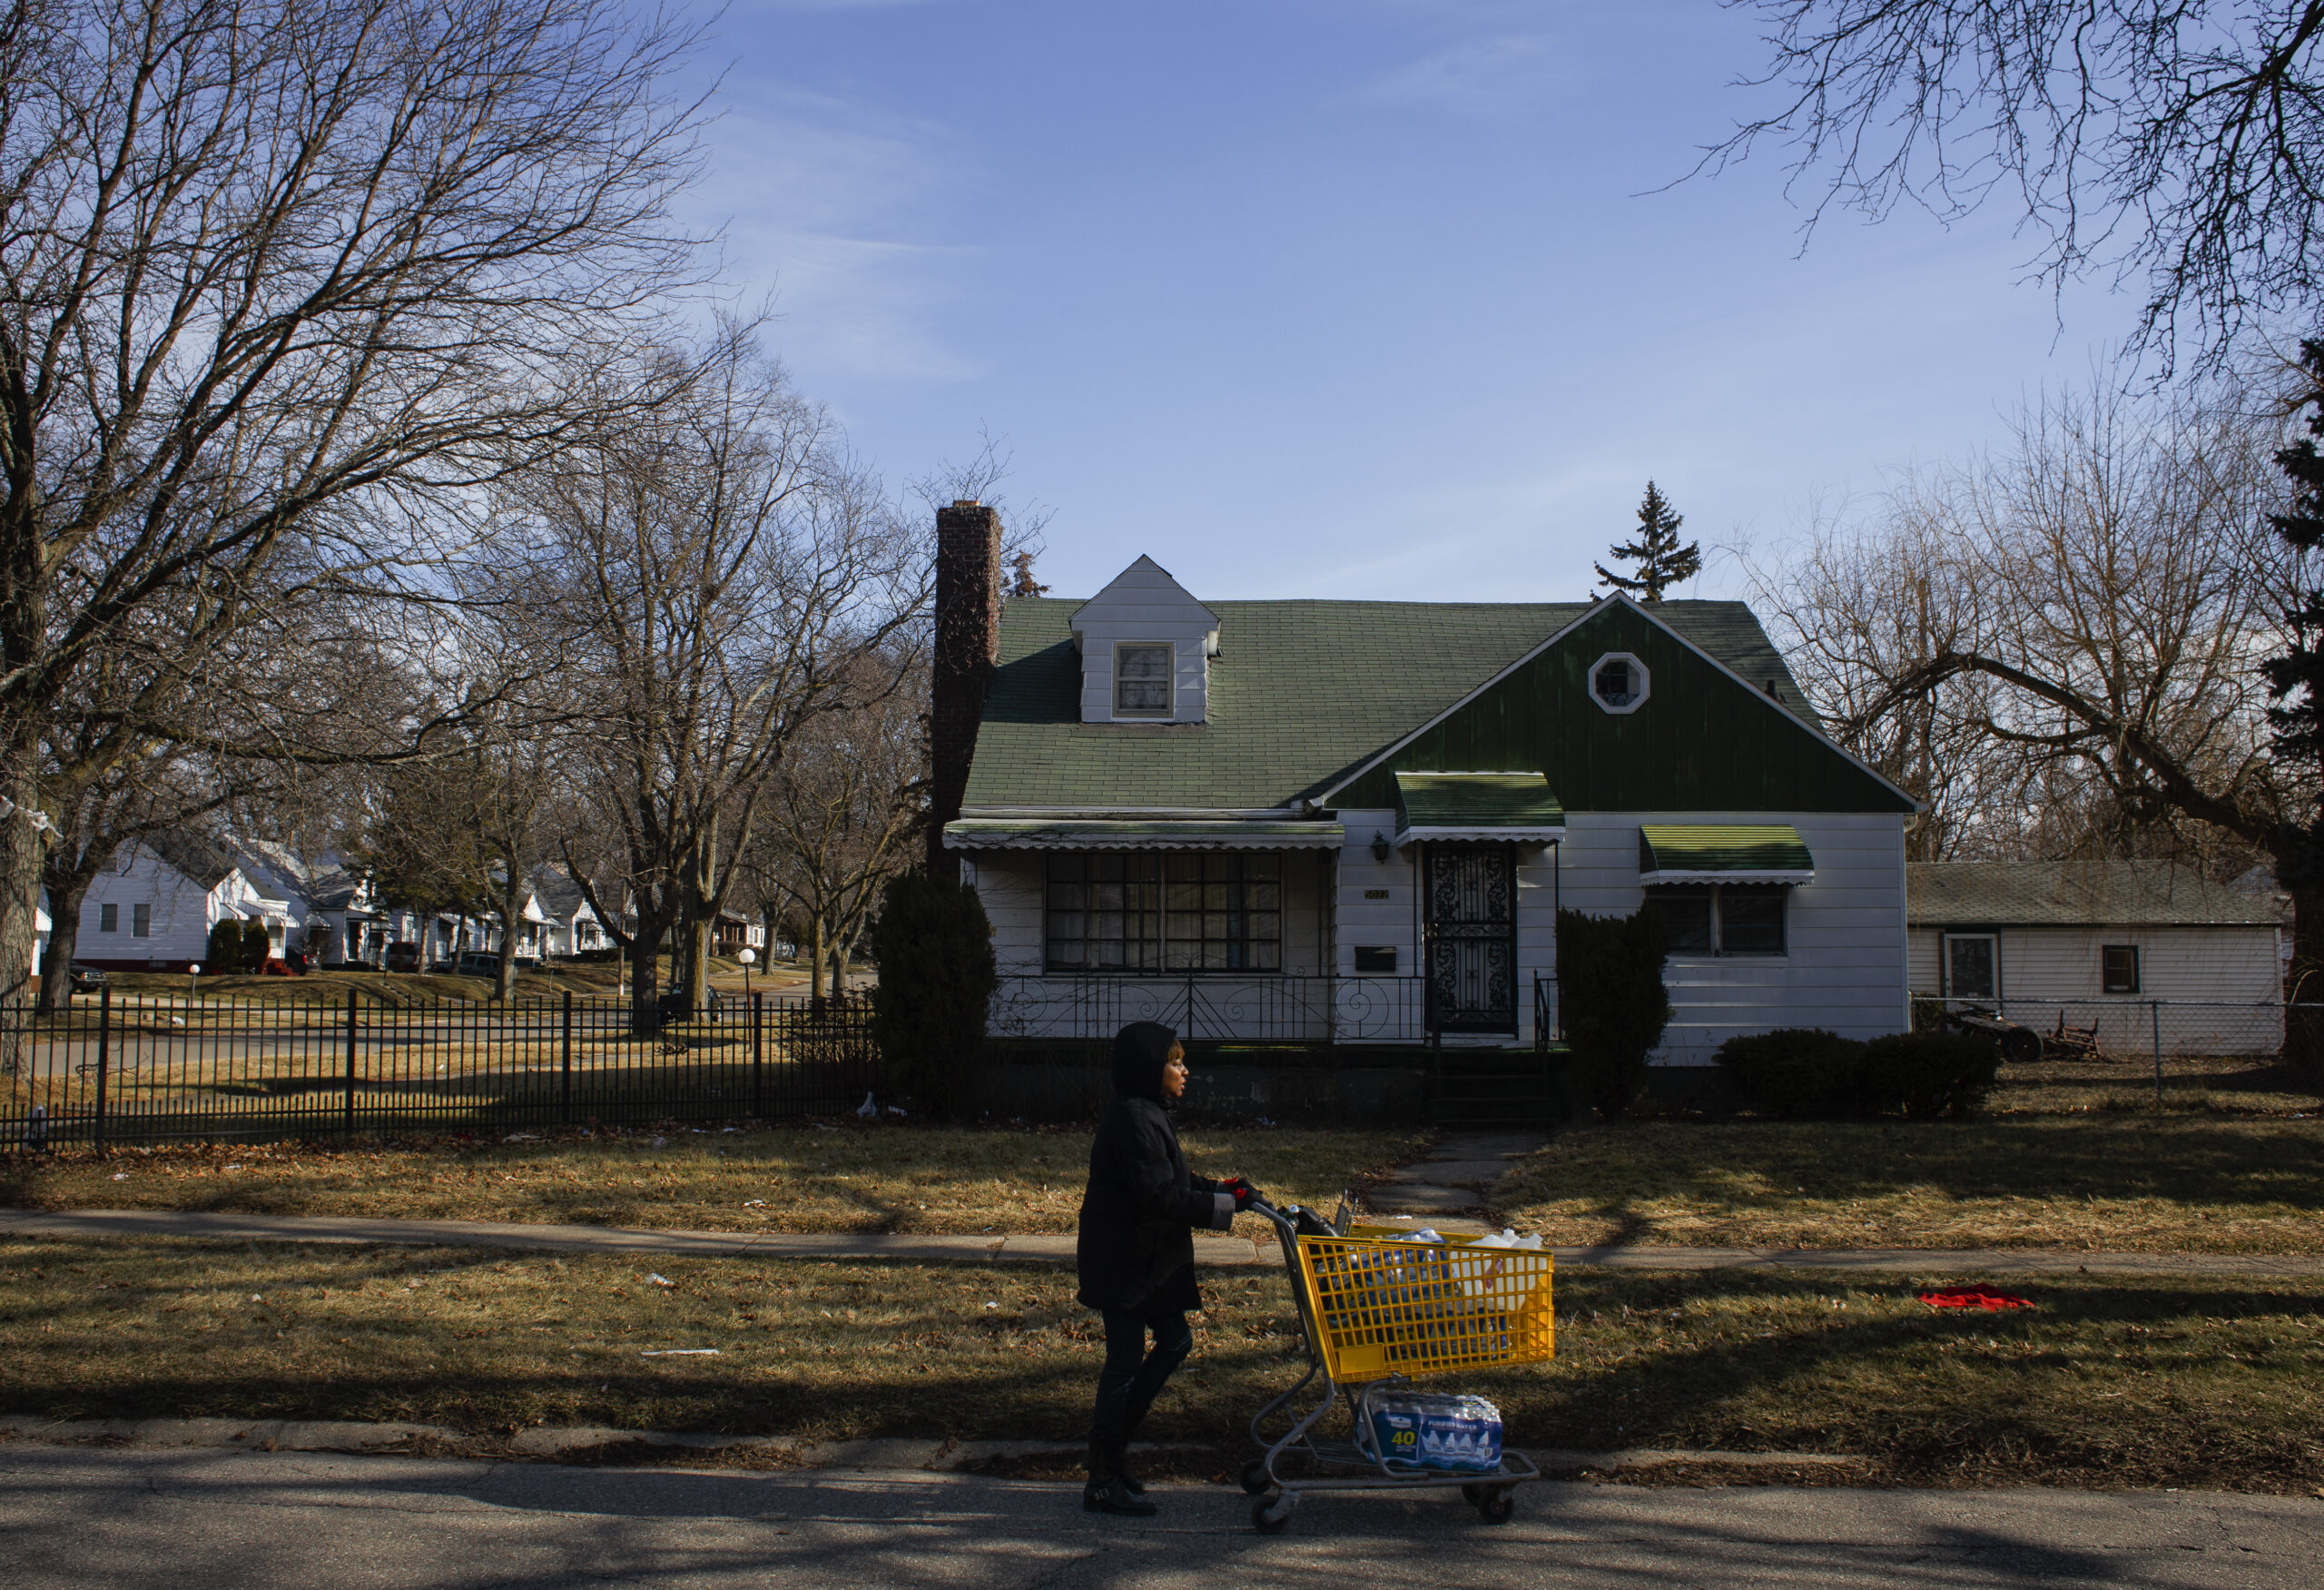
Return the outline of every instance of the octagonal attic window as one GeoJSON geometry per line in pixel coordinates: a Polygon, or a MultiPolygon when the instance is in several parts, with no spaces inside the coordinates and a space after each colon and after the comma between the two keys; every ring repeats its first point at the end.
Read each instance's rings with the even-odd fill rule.
{"type": "Polygon", "coordinates": [[[1590,695],[1602,710],[1619,715],[1633,712],[1646,700],[1651,684],[1647,669],[1640,660],[1631,654],[1607,654],[1591,666],[1589,676],[1590,695]]]}

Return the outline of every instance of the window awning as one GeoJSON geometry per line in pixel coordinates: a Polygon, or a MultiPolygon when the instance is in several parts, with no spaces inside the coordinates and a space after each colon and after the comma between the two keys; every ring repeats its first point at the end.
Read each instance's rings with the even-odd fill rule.
{"type": "Polygon", "coordinates": [[[1398,829],[1394,841],[1399,846],[1414,841],[1476,840],[1541,844],[1563,840],[1566,829],[1563,811],[1542,774],[1532,772],[1455,772],[1452,773],[1397,773],[1398,829]]]}
{"type": "Polygon", "coordinates": [[[1787,825],[1648,825],[1640,829],[1640,882],[1648,885],[1714,883],[1806,884],[1814,879],[1811,854],[1795,827],[1787,825]]]}
{"type": "Polygon", "coordinates": [[[1339,823],[1314,821],[1248,821],[961,818],[944,825],[945,847],[957,850],[1116,851],[1271,850],[1338,848],[1344,842],[1344,828],[1339,823]]]}

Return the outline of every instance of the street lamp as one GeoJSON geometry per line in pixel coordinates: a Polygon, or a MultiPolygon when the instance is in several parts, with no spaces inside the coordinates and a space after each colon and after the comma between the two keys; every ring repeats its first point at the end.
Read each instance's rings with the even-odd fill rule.
{"type": "Polygon", "coordinates": [[[202,969],[199,962],[189,963],[189,1014],[191,1014],[196,1000],[196,991],[198,976],[202,969]]]}
{"type": "Polygon", "coordinates": [[[750,977],[751,970],[757,958],[753,949],[746,946],[740,950],[737,958],[743,970],[745,982],[745,1003],[747,1008],[750,1002],[750,977]]]}

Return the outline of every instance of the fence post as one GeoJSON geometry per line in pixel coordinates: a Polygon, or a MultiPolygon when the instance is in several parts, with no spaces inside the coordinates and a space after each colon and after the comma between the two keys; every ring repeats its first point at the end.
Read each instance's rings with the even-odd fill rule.
{"type": "Polygon", "coordinates": [[[350,1138],[355,1129],[356,1101],[358,1073],[358,995],[356,990],[349,988],[345,1022],[345,1062],[344,1131],[350,1138]]]}
{"type": "Polygon", "coordinates": [[[764,996],[762,992],[754,991],[751,993],[749,1010],[752,1087],[752,1120],[763,1122],[765,1119],[763,1098],[763,1002],[764,996]]]}
{"type": "Polygon", "coordinates": [[[2156,1106],[2159,1111],[2163,1104],[2163,1070],[2160,1037],[2159,1008],[2160,1001],[2150,1001],[2152,1029],[2153,1068],[2156,1106]]]}
{"type": "Polygon", "coordinates": [[[574,1073],[574,1003],[571,989],[562,992],[561,1051],[561,1123],[570,1126],[572,1121],[572,1099],[574,1073]]]}
{"type": "Polygon", "coordinates": [[[98,1157],[104,1155],[107,1096],[107,1074],[109,1070],[110,1028],[109,1018],[111,988],[109,984],[101,990],[99,1035],[98,1039],[94,1146],[98,1157]]]}

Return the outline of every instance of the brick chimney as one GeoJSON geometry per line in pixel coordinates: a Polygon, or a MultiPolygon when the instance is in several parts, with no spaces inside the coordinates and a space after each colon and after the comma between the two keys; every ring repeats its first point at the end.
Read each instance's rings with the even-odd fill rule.
{"type": "Polygon", "coordinates": [[[958,878],[959,860],[941,844],[942,825],[960,815],[990,676],[998,657],[1002,588],[1000,575],[1001,526],[998,511],[975,500],[958,500],[938,511],[931,736],[932,811],[928,840],[928,870],[931,877],[958,878]]]}

